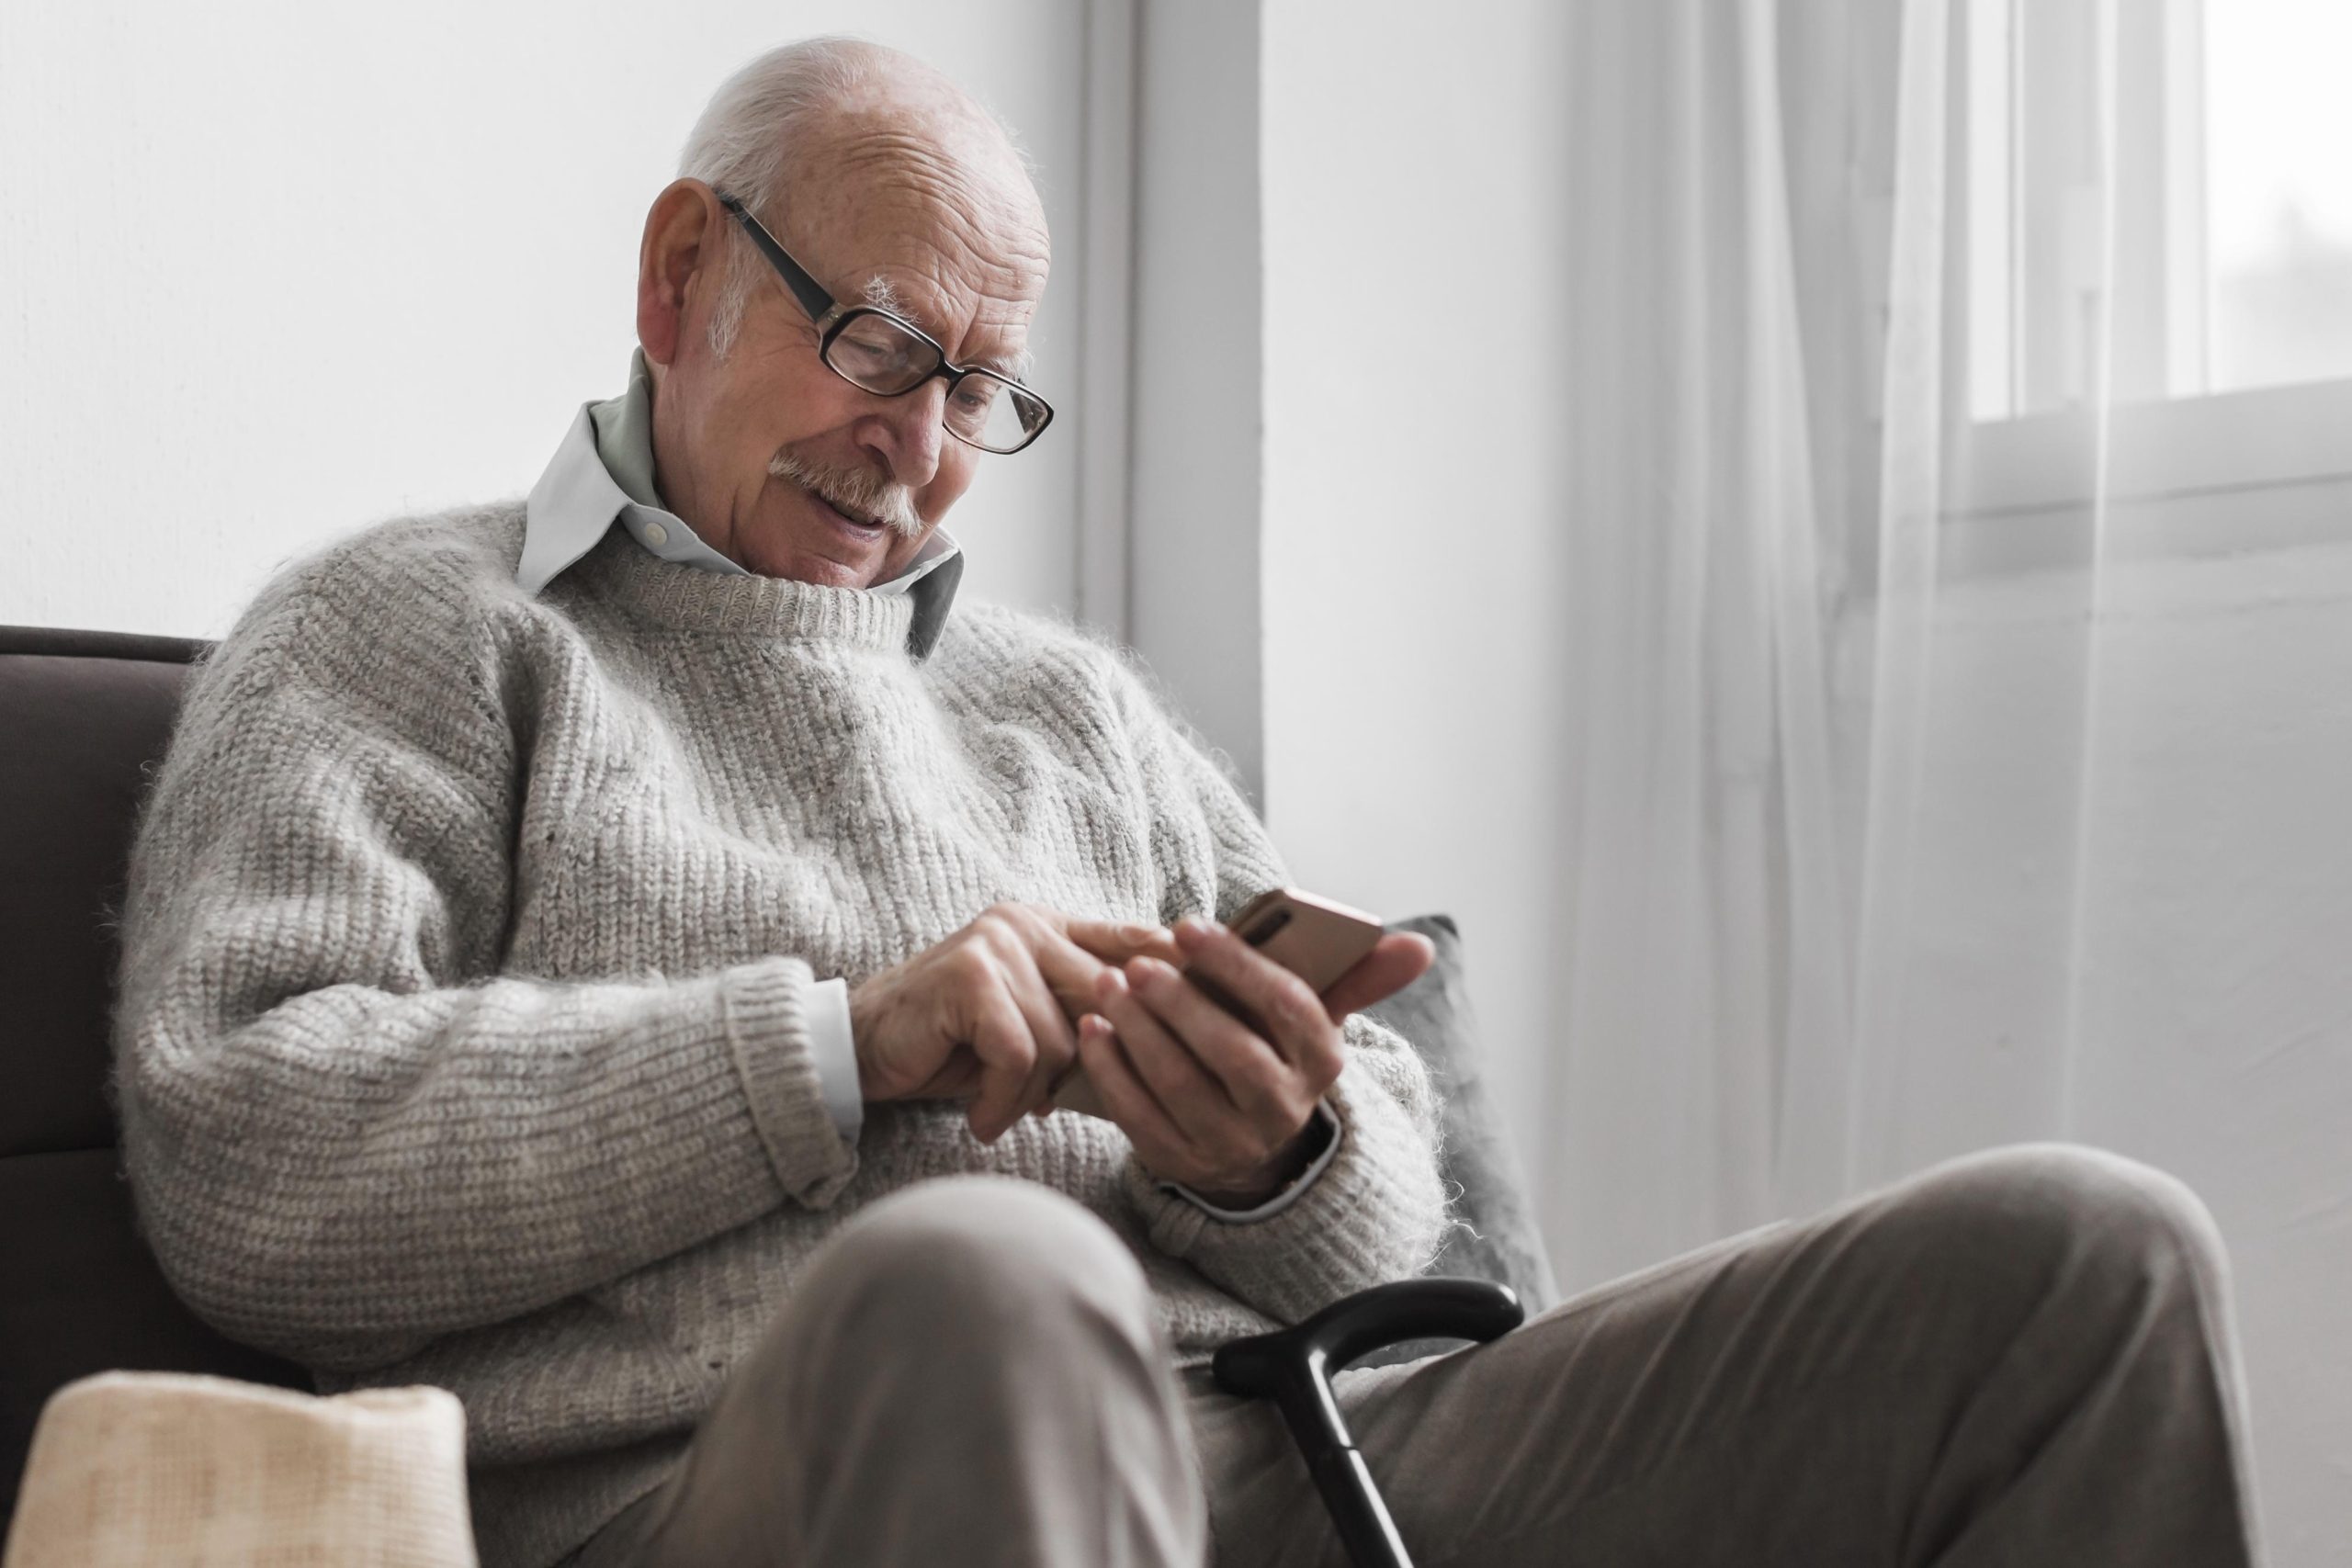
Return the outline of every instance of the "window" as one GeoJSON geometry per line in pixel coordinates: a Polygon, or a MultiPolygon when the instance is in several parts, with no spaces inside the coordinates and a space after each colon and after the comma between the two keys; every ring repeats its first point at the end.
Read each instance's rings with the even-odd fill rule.
{"type": "Polygon", "coordinates": [[[2111,397],[2122,402],[2352,377],[2352,96],[2337,79],[2352,51],[2352,5],[2318,0],[1973,0],[1968,18],[1971,403],[1976,419],[2018,417],[2073,406],[2096,394],[2102,330],[2112,330],[2111,397]]]}
{"type": "Polygon", "coordinates": [[[2352,496],[2352,95],[2339,78],[2352,50],[2352,6],[2340,0],[1967,0],[1962,13],[1964,138],[1965,387],[1976,457],[1952,508],[1962,516],[2061,510],[2085,502],[2084,426],[2100,406],[2112,407],[2105,451],[2132,493],[2108,498],[2125,509],[2209,500],[2203,527],[2281,509],[2244,503],[2248,490],[2296,486],[2312,491],[2296,528],[2346,534],[2352,496]]]}
{"type": "Polygon", "coordinates": [[[2342,77],[2352,54],[2352,6],[2329,0],[2223,0],[2204,9],[2203,95],[2207,386],[2213,390],[2352,377],[2352,97],[2342,77]]]}

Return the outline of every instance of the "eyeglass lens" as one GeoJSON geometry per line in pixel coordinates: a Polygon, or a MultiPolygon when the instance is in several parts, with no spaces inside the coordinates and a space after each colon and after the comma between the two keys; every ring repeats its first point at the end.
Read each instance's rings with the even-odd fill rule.
{"type": "MultiPolygon", "coordinates": [[[[907,392],[937,371],[943,360],[931,344],[910,333],[888,317],[871,313],[853,318],[835,334],[827,352],[827,364],[853,383],[885,397],[907,392]]],[[[1023,446],[1046,417],[1043,405],[1030,394],[987,371],[970,371],[956,382],[947,397],[944,419],[949,430],[960,438],[989,451],[1010,452],[1023,446]]]]}

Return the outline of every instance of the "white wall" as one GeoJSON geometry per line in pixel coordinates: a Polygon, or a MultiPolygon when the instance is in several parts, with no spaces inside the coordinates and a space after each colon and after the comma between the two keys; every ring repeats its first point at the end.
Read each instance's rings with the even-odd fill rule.
{"type": "Polygon", "coordinates": [[[1265,803],[1271,829],[1302,885],[1392,917],[1444,909],[1461,921],[1474,1006],[1522,1156],[1534,1162],[1536,1088],[1556,1042],[1550,989],[1560,935],[1558,798],[1566,750],[1556,694],[1566,639],[1550,601],[1560,575],[1564,380],[1551,365],[1565,341],[1558,273],[1569,235],[1556,84],[1566,51],[1566,8],[1532,0],[1481,6],[1476,27],[1460,27],[1418,5],[1267,0],[1262,115],[1265,301],[1264,579],[1265,803]]]}
{"type": "Polygon", "coordinates": [[[1229,756],[1247,793],[1262,802],[1264,707],[1261,560],[1263,353],[1261,339],[1260,35],[1258,1],[1203,5],[1194,0],[1140,0],[1137,30],[1134,366],[1127,637],[1204,735],[1229,756]]]}
{"type": "MultiPolygon", "coordinates": [[[[728,71],[767,46],[817,31],[849,30],[912,50],[968,84],[1013,122],[1038,162],[1057,265],[1035,335],[1040,387],[1076,417],[1085,0],[710,0],[658,7],[613,0],[516,7],[442,0],[384,7],[241,0],[205,6],[113,3],[0,5],[0,464],[8,475],[11,542],[0,578],[0,621],[216,636],[275,562],[381,516],[527,491],[580,402],[618,391],[633,342],[633,286],[639,226],[701,105],[728,71]]],[[[1078,438],[1059,427],[1035,450],[989,466],[952,522],[972,554],[967,592],[1035,606],[1073,604],[1078,438]]]]}

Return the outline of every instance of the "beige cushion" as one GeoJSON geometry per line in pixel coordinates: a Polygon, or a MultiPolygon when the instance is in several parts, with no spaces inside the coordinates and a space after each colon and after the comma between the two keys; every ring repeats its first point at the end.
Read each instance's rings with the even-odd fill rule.
{"type": "Polygon", "coordinates": [[[196,1374],[111,1371],[71,1382],[50,1398],[37,1426],[2,1568],[474,1568],[465,1479],[463,1412],[454,1394],[431,1386],[373,1390],[329,1397],[196,1374]]]}

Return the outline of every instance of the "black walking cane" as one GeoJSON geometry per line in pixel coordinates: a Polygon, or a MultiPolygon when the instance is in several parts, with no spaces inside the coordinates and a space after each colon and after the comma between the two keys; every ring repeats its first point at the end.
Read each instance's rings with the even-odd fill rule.
{"type": "Polygon", "coordinates": [[[1329,1376],[1374,1349],[1406,1339],[1438,1337],[1488,1342],[1521,1325],[1525,1310],[1509,1287],[1483,1279],[1436,1276],[1380,1285],[1343,1299],[1287,1330],[1230,1341],[1215,1352],[1213,1378],[1223,1392],[1244,1397],[1272,1397],[1285,1419],[1356,1568],[1412,1568],[1377,1486],[1344,1424],[1329,1376]]]}

